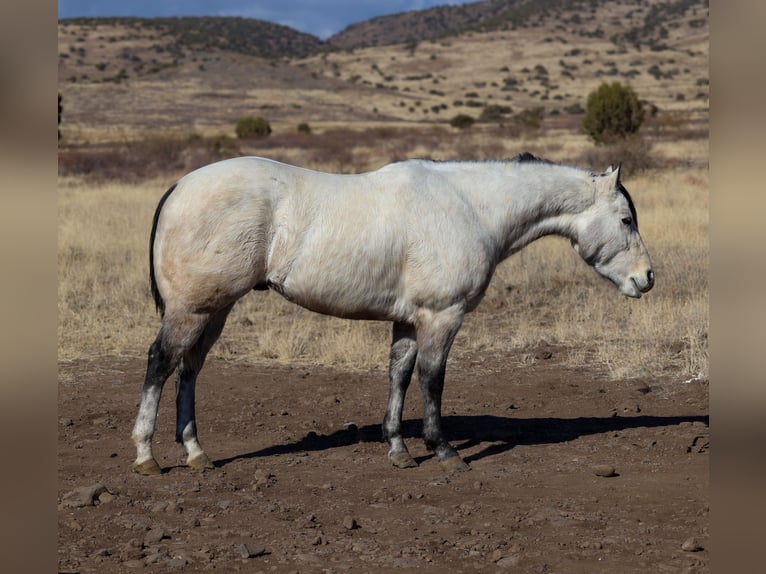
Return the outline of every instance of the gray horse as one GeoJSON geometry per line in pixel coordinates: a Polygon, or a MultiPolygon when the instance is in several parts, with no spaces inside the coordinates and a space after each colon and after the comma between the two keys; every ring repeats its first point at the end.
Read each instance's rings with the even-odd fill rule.
{"type": "Polygon", "coordinates": [[[273,289],[288,300],[313,311],[344,318],[392,321],[393,325],[389,376],[390,390],[383,428],[391,462],[399,468],[416,466],[401,436],[402,407],[415,368],[424,400],[423,439],[445,469],[458,472],[469,468],[442,434],[441,401],[448,352],[465,314],[474,310],[483,297],[497,264],[538,238],[553,234],[569,238],[576,252],[601,275],[611,280],[624,295],[638,298],[655,284],[651,261],[640,236],[633,202],[621,183],[619,167],[597,175],[588,170],[551,163],[525,153],[505,162],[442,162],[411,160],[391,164],[373,172],[355,175],[326,174],[256,157],[238,158],[211,164],[184,176],[164,194],[155,212],[150,243],[151,288],[163,321],[150,351],[141,401],[132,436],[138,452],[132,469],[144,475],[161,473],[150,447],[164,381],[177,369],[177,440],[185,446],[190,468],[213,467],[198,441],[195,420],[195,382],[206,356],[220,334],[233,304],[251,290],[273,289]]]}

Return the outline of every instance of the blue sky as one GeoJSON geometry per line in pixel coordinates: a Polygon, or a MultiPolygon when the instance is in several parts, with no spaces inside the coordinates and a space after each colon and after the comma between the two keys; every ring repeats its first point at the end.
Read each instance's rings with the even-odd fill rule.
{"type": "Polygon", "coordinates": [[[175,0],[58,0],[58,18],[116,16],[154,17],[159,16],[239,16],[260,19],[282,24],[324,39],[351,24],[377,16],[427,8],[439,5],[467,3],[464,0],[175,0]]]}

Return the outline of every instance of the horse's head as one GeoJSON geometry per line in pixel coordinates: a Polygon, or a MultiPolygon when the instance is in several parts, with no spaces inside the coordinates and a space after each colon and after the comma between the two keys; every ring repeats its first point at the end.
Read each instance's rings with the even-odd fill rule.
{"type": "Polygon", "coordinates": [[[651,289],[654,284],[654,274],[650,258],[639,233],[635,208],[627,191],[620,181],[620,168],[614,169],[610,166],[604,174],[594,176],[593,181],[595,202],[578,217],[572,242],[574,248],[581,257],[601,275],[609,279],[627,296],[637,298],[651,289]]]}

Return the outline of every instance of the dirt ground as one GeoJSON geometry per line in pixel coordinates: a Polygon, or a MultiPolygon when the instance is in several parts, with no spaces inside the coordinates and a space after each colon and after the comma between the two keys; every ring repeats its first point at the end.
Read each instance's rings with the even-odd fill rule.
{"type": "Polygon", "coordinates": [[[317,366],[254,365],[211,359],[198,380],[198,426],[202,443],[217,468],[201,473],[183,467],[182,447],[174,443],[173,382],[167,384],[159,415],[154,454],[166,472],[147,478],[130,472],[134,451],[130,436],[144,371],[144,360],[120,358],[59,364],[58,547],[60,572],[196,571],[247,572],[505,572],[588,573],[709,572],[709,432],[708,382],[659,380],[610,381],[606,376],[562,366],[563,350],[552,348],[537,352],[534,365],[514,368],[522,358],[450,362],[443,406],[446,434],[473,470],[447,476],[419,439],[421,400],[414,381],[405,411],[405,436],[419,468],[401,470],[389,465],[379,434],[387,393],[386,370],[343,371],[317,366]],[[600,476],[599,465],[612,466],[614,476],[600,476]]]}

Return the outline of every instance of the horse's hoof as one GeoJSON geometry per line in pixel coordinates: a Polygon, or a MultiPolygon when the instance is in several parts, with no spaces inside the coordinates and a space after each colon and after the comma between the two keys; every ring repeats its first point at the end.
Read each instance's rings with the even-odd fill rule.
{"type": "Polygon", "coordinates": [[[214,467],[212,462],[205,453],[203,453],[187,461],[188,466],[194,470],[203,471],[207,469],[213,469],[214,467]]]}
{"type": "Polygon", "coordinates": [[[466,463],[458,456],[454,456],[440,461],[440,464],[444,470],[453,473],[470,471],[471,467],[466,463]]]}
{"type": "Polygon", "coordinates": [[[412,468],[418,466],[417,462],[413,459],[409,453],[404,451],[403,451],[392,454],[390,454],[389,457],[393,465],[398,468],[412,468]]]}
{"type": "Polygon", "coordinates": [[[153,457],[140,463],[136,462],[132,463],[132,470],[137,473],[141,475],[149,476],[154,475],[158,475],[162,473],[162,469],[153,457]]]}

